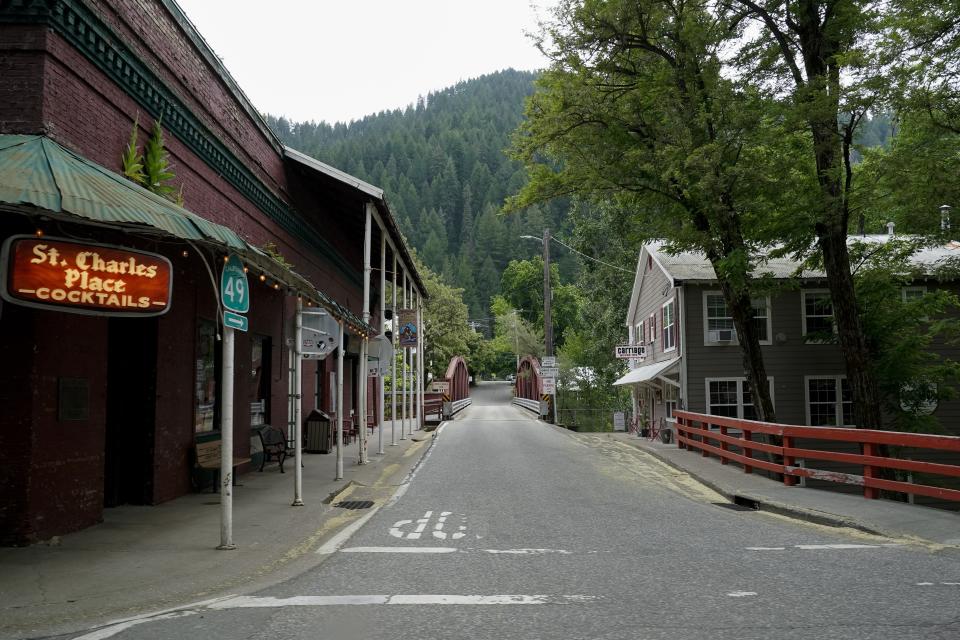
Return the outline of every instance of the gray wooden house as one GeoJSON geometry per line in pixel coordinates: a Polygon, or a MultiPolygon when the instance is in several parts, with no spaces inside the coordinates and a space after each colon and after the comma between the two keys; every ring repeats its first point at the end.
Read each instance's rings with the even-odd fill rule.
{"type": "MultiPolygon", "coordinates": [[[[751,419],[756,417],[732,320],[708,260],[699,253],[668,253],[661,241],[646,244],[640,252],[631,299],[626,319],[630,344],[644,344],[645,357],[628,361],[629,370],[614,384],[630,386],[635,414],[668,426],[676,408],[711,414],[751,419]]],[[[796,281],[779,293],[755,299],[755,322],[759,323],[761,342],[778,421],[797,425],[840,426],[852,424],[852,406],[839,345],[811,339],[810,334],[833,331],[832,306],[824,273],[800,269],[800,265],[789,258],[765,260],[755,271],[775,279],[796,281]]],[[[960,242],[921,250],[912,259],[930,273],[937,264],[960,257],[960,242]]],[[[960,434],[960,401],[945,401],[933,409],[949,433],[960,434]]],[[[942,286],[931,278],[904,288],[900,293],[907,298],[933,287],[942,286]]],[[[884,242],[889,236],[867,236],[858,239],[868,242],[884,242]]],[[[953,359],[960,358],[957,348],[942,347],[953,359]]]]}

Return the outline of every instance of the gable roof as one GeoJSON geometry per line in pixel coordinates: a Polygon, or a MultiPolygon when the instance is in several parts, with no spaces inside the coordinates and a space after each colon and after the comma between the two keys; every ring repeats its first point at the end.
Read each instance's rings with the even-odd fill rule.
{"type": "MultiPolygon", "coordinates": [[[[666,241],[654,241],[644,246],[675,282],[716,282],[716,275],[708,259],[700,252],[683,251],[678,253],[668,252],[666,241]]],[[[776,258],[762,258],[758,261],[753,273],[753,277],[771,277],[777,279],[799,279],[820,280],[827,278],[825,272],[819,269],[804,268],[801,262],[791,257],[778,257],[776,258]]],[[[954,260],[960,259],[960,242],[950,241],[941,245],[921,247],[909,260],[913,265],[921,268],[927,274],[932,274],[940,267],[954,260]]],[[[850,245],[860,242],[868,244],[880,244],[888,242],[892,237],[904,238],[906,236],[892,236],[885,234],[879,235],[849,236],[848,241],[850,245]]]]}

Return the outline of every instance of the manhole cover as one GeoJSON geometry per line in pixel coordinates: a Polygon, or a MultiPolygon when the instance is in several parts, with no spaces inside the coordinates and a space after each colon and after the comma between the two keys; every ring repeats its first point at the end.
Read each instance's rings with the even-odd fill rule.
{"type": "Polygon", "coordinates": [[[340,508],[356,510],[357,509],[365,509],[370,508],[374,505],[374,501],[341,501],[333,506],[340,508]]]}
{"type": "Polygon", "coordinates": [[[711,503],[717,506],[736,511],[745,511],[749,512],[758,510],[755,508],[750,506],[732,503],[711,503]]]}

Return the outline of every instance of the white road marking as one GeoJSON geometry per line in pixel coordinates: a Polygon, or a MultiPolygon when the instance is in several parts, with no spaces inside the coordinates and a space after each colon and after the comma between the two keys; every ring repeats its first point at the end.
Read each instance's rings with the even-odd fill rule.
{"type": "Polygon", "coordinates": [[[104,626],[74,639],[75,640],[104,640],[134,626],[157,620],[172,619],[197,614],[201,608],[236,597],[232,595],[200,601],[178,608],[169,608],[149,613],[111,621],[104,626]]]}
{"type": "MultiPolygon", "coordinates": [[[[395,538],[415,540],[420,539],[429,525],[435,511],[426,511],[422,518],[415,520],[398,520],[389,530],[389,534],[395,538]],[[415,523],[416,527],[413,531],[405,532],[404,527],[415,523]]],[[[466,526],[460,525],[457,531],[449,535],[443,530],[449,516],[453,515],[453,512],[441,511],[430,533],[434,537],[441,540],[451,539],[456,540],[465,537],[466,526]]],[[[465,521],[465,518],[461,517],[461,521],[465,521]]]]}
{"type": "Polygon", "coordinates": [[[960,586],[960,582],[942,582],[941,584],[943,585],[950,586],[960,586]]]}
{"type": "Polygon", "coordinates": [[[795,545],[796,548],[804,550],[834,550],[857,549],[872,549],[881,548],[881,545],[851,544],[815,544],[811,545],[795,545]]]}
{"type": "Polygon", "coordinates": [[[551,595],[539,594],[533,595],[511,594],[480,595],[438,594],[398,594],[394,595],[308,596],[296,596],[287,598],[240,596],[211,605],[209,609],[222,610],[242,608],[279,608],[295,606],[391,605],[522,605],[583,603],[598,600],[599,596],[573,595],[551,595]]]}
{"type": "Polygon", "coordinates": [[[758,592],[742,591],[735,591],[727,594],[728,596],[733,597],[741,597],[756,596],[758,592]]]}
{"type": "MultiPolygon", "coordinates": [[[[876,549],[903,546],[898,543],[886,543],[878,545],[858,544],[817,544],[795,545],[789,547],[802,550],[841,550],[864,549],[876,549]]],[[[787,547],[773,547],[751,546],[745,548],[746,550],[757,551],[782,551],[787,549],[787,547]]]]}
{"type": "Polygon", "coordinates": [[[514,554],[525,555],[548,554],[552,553],[564,555],[569,555],[574,553],[568,550],[556,549],[528,548],[522,548],[520,549],[507,549],[503,550],[491,549],[485,549],[484,551],[491,554],[514,554]]]}
{"type": "Polygon", "coordinates": [[[453,547],[380,547],[372,546],[370,547],[356,547],[344,548],[340,550],[343,553],[415,553],[430,554],[453,553],[459,551],[453,547]]]}
{"type": "Polygon", "coordinates": [[[179,618],[197,614],[199,611],[188,610],[180,611],[133,620],[106,627],[78,637],[73,640],[104,640],[130,628],[145,623],[162,620],[179,618]]]}
{"type": "Polygon", "coordinates": [[[930,582],[919,582],[915,584],[918,586],[932,586],[936,583],[930,582]]]}
{"type": "Polygon", "coordinates": [[[369,512],[349,525],[323,545],[315,552],[318,554],[330,554],[334,553],[360,528],[371,518],[374,516],[381,507],[378,505],[370,510],[369,512]]]}

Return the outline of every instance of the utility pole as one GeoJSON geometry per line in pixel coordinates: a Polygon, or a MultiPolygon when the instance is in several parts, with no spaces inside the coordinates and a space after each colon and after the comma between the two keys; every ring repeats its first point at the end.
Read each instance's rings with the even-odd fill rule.
{"type": "Polygon", "coordinates": [[[544,290],[544,318],[545,356],[554,356],[554,349],[553,332],[551,312],[551,292],[550,269],[550,230],[545,228],[543,236],[544,290]]]}

